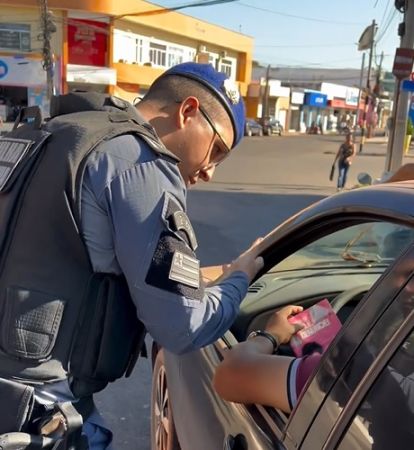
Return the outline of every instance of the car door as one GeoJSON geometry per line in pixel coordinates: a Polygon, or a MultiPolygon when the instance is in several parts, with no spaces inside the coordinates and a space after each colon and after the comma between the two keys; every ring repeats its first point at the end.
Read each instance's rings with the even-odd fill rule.
{"type": "MultiPolygon", "coordinates": [[[[248,406],[239,406],[251,414],[251,426],[256,426],[265,422],[268,428],[268,437],[280,448],[298,448],[307,431],[305,424],[309,425],[313,419],[323,398],[319,391],[315,397],[315,392],[310,391],[304,395],[298,405],[290,416],[277,409],[260,405],[248,406]]],[[[375,294],[388,295],[390,299],[400,288],[400,280],[404,280],[407,274],[394,270],[386,276],[385,284],[389,287],[388,291],[382,285],[378,286],[381,273],[366,269],[341,271],[335,280],[330,280],[334,267],[330,266],[327,271],[328,275],[324,274],[317,278],[314,273],[308,275],[306,271],[303,280],[306,284],[306,296],[310,296],[314,300],[319,294],[320,300],[325,292],[328,298],[330,292],[342,291],[348,287],[351,291],[355,291],[355,286],[363,287],[362,291],[354,294],[356,296],[376,283],[373,289],[375,294]],[[318,292],[322,279],[324,287],[318,292]],[[315,294],[312,289],[316,289],[315,294]]],[[[401,244],[398,237],[403,230],[412,231],[408,228],[386,222],[377,221],[374,225],[370,222],[355,225],[354,221],[349,222],[349,226],[337,232],[331,233],[332,228],[327,220],[324,227],[326,236],[321,237],[320,228],[315,236],[325,243],[329,240],[332,252],[338,252],[338,243],[335,242],[335,238],[340,240],[343,249],[347,248],[345,237],[355,242],[352,236],[356,234],[361,238],[361,230],[368,230],[372,233],[365,239],[364,246],[370,244],[376,227],[388,232],[382,242],[388,243],[383,248],[389,255],[391,250],[388,246],[391,236],[397,237],[397,243],[401,244]]],[[[252,311],[253,304],[243,307],[243,312],[250,316],[250,324],[247,332],[242,333],[238,329],[236,335],[247,334],[253,329],[261,328],[264,321],[262,317],[270,315],[270,302],[265,308],[265,312],[256,315],[252,311]]],[[[298,260],[297,256],[299,252],[303,257],[303,248],[278,263],[277,268],[282,265],[291,267],[293,261],[298,260]]],[[[227,439],[244,434],[236,419],[227,435],[227,439]]],[[[294,286],[289,287],[288,296],[294,295],[298,299],[301,295],[297,290],[302,280],[297,276],[294,280],[294,286]]],[[[253,286],[260,290],[261,284],[266,284],[265,273],[253,286]]],[[[408,240],[403,246],[399,245],[393,249],[395,255],[401,251],[408,244],[408,240]]],[[[271,296],[280,295],[284,288],[279,288],[274,291],[269,291],[271,296]]],[[[224,340],[228,347],[234,345],[234,338],[229,338],[224,340]]],[[[261,448],[254,445],[242,448],[255,449],[261,448]]],[[[281,272],[276,272],[274,276],[281,279],[281,272]]],[[[311,450],[322,448],[315,446],[309,446],[311,450]]],[[[382,304],[375,300],[378,309],[382,304]]],[[[237,324],[243,323],[243,316],[237,324]]],[[[262,294],[262,298],[266,300],[266,295],[262,294]]],[[[283,305],[289,301],[285,298],[283,305]]],[[[343,225],[347,222],[344,216],[343,225]]],[[[307,241],[312,241],[307,235],[307,241]]],[[[268,266],[271,261],[267,261],[268,266]]],[[[401,263],[403,268],[405,263],[401,263]]]]}
{"type": "MultiPolygon", "coordinates": [[[[397,350],[408,340],[414,324],[413,301],[414,284],[413,271],[414,246],[411,247],[399,258],[373,288],[355,311],[326,354],[304,393],[287,426],[284,442],[287,448],[297,448],[308,450],[337,448],[341,441],[341,450],[362,447],[350,447],[358,434],[357,429],[367,437],[366,413],[362,413],[364,398],[371,403],[372,396],[369,392],[374,388],[377,400],[381,394],[375,387],[376,383],[384,383],[384,371],[397,350]],[[346,435],[348,427],[350,435],[346,435]]],[[[395,411],[392,395],[381,399],[383,407],[388,401],[388,407],[395,411]]],[[[414,360],[412,356],[408,364],[411,364],[410,374],[414,374],[414,360]]],[[[363,448],[368,448],[370,440],[366,438],[363,448]]],[[[380,409],[377,403],[376,412],[380,409]]],[[[371,436],[371,446],[374,441],[371,436]]]]}
{"type": "MultiPolygon", "coordinates": [[[[256,405],[246,406],[223,401],[217,395],[212,386],[212,377],[223,352],[234,343],[234,335],[226,334],[225,338],[220,340],[214,345],[190,354],[177,356],[166,353],[166,366],[170,395],[176,428],[182,450],[192,449],[205,450],[225,448],[229,449],[258,450],[272,448],[294,448],[296,444],[301,444],[318,410],[318,405],[323,403],[327,393],[318,392],[310,383],[310,395],[306,392],[298,406],[290,417],[275,409],[256,405]],[[317,397],[311,398],[315,391],[317,397]]],[[[300,217],[294,217],[273,234],[270,246],[264,251],[265,263],[264,273],[307,245],[336,231],[349,228],[359,224],[399,221],[400,226],[414,227],[414,220],[404,212],[405,203],[387,200],[403,210],[395,214],[391,208],[382,210],[373,206],[368,197],[364,195],[364,204],[352,207],[322,210],[337,199],[330,200],[315,212],[308,210],[300,217]]],[[[236,337],[241,328],[245,331],[256,311],[242,308],[238,323],[233,330],[236,337]]],[[[375,284],[381,273],[368,274],[370,285],[375,284]]],[[[346,289],[346,283],[339,288],[334,286],[329,288],[331,294],[346,289]]],[[[395,294],[396,282],[387,285],[389,292],[395,294]]],[[[357,278],[356,282],[367,280],[365,273],[361,279],[357,278]]],[[[353,269],[352,274],[358,276],[358,272],[353,269]]],[[[342,249],[348,243],[344,241],[342,249]]],[[[388,291],[383,289],[381,295],[388,291]]],[[[352,194],[356,198],[361,196],[352,194]]],[[[412,205],[412,201],[406,203],[412,205]]]]}

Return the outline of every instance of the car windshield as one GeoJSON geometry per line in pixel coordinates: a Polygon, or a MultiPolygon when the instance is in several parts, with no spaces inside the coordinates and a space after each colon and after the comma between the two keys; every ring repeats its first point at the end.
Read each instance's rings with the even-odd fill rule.
{"type": "Polygon", "coordinates": [[[388,266],[392,260],[396,258],[414,239],[414,230],[405,226],[383,222],[376,222],[357,225],[344,229],[326,236],[304,247],[281,262],[273,268],[271,272],[280,272],[280,271],[327,267],[328,266],[342,267],[356,264],[365,266],[382,265],[388,266]]]}

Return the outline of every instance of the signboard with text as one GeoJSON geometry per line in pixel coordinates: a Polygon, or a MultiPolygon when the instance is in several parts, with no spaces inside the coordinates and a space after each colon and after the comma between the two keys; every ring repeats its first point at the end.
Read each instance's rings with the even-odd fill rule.
{"type": "Polygon", "coordinates": [[[324,108],[327,106],[327,95],[321,93],[315,92],[308,92],[306,93],[305,94],[305,99],[304,103],[305,105],[317,107],[324,108]]]}
{"type": "Polygon", "coordinates": [[[109,24],[97,21],[76,19],[72,19],[68,26],[68,55],[69,63],[72,64],[103,67],[108,65],[107,61],[109,26],[109,24]]]}

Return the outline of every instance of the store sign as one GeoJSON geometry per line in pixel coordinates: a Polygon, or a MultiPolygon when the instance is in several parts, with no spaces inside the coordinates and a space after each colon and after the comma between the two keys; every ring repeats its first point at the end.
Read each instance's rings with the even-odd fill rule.
{"type": "Polygon", "coordinates": [[[410,107],[409,114],[409,116],[412,122],[414,123],[414,95],[412,95],[410,107]]]}
{"type": "Polygon", "coordinates": [[[359,90],[355,88],[349,88],[346,90],[346,94],[345,103],[348,105],[356,107],[358,104],[359,94],[359,90]]]}
{"type": "Polygon", "coordinates": [[[346,103],[344,99],[340,99],[334,98],[328,102],[331,107],[334,108],[342,109],[346,109],[347,107],[346,103]]]}
{"type": "Polygon", "coordinates": [[[68,59],[70,64],[94,66],[107,66],[108,38],[109,34],[109,24],[97,21],[76,19],[71,19],[68,28],[68,42],[69,52],[68,59]]]}
{"type": "Polygon", "coordinates": [[[323,108],[327,106],[327,95],[319,93],[313,92],[308,92],[306,93],[305,94],[305,100],[304,104],[310,106],[318,107],[323,108]]]}
{"type": "Polygon", "coordinates": [[[38,86],[46,83],[46,72],[42,69],[41,59],[36,59],[21,57],[0,57],[0,84],[4,86],[22,86],[26,87],[33,86],[38,86]]]}
{"type": "Polygon", "coordinates": [[[8,73],[8,66],[4,61],[0,60],[0,80],[6,77],[8,73]]]}
{"type": "Polygon", "coordinates": [[[300,92],[292,92],[291,97],[291,103],[293,104],[302,105],[304,102],[304,93],[300,92]]]}
{"type": "Polygon", "coordinates": [[[29,52],[31,49],[31,38],[30,25],[24,24],[4,23],[0,23],[0,49],[21,51],[25,52],[29,52]]]}

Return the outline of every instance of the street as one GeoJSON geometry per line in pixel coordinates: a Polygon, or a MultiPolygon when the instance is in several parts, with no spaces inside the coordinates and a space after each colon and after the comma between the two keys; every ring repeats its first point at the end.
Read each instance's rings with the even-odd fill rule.
{"type": "MultiPolygon", "coordinates": [[[[257,237],[264,235],[295,212],[327,195],[335,194],[335,182],[330,182],[328,178],[331,165],[342,138],[337,136],[300,136],[253,137],[245,139],[229,160],[218,167],[213,182],[200,184],[189,192],[189,213],[199,241],[198,255],[203,266],[231,261],[257,237]]],[[[151,380],[150,360],[141,359],[130,379],[120,380],[96,396],[98,406],[114,434],[114,450],[136,449],[150,450],[150,404],[149,400],[151,380]]],[[[367,143],[362,153],[356,156],[349,175],[348,187],[355,185],[357,173],[368,172],[375,178],[381,176],[384,168],[386,145],[380,138],[374,143],[367,143]]]]}

